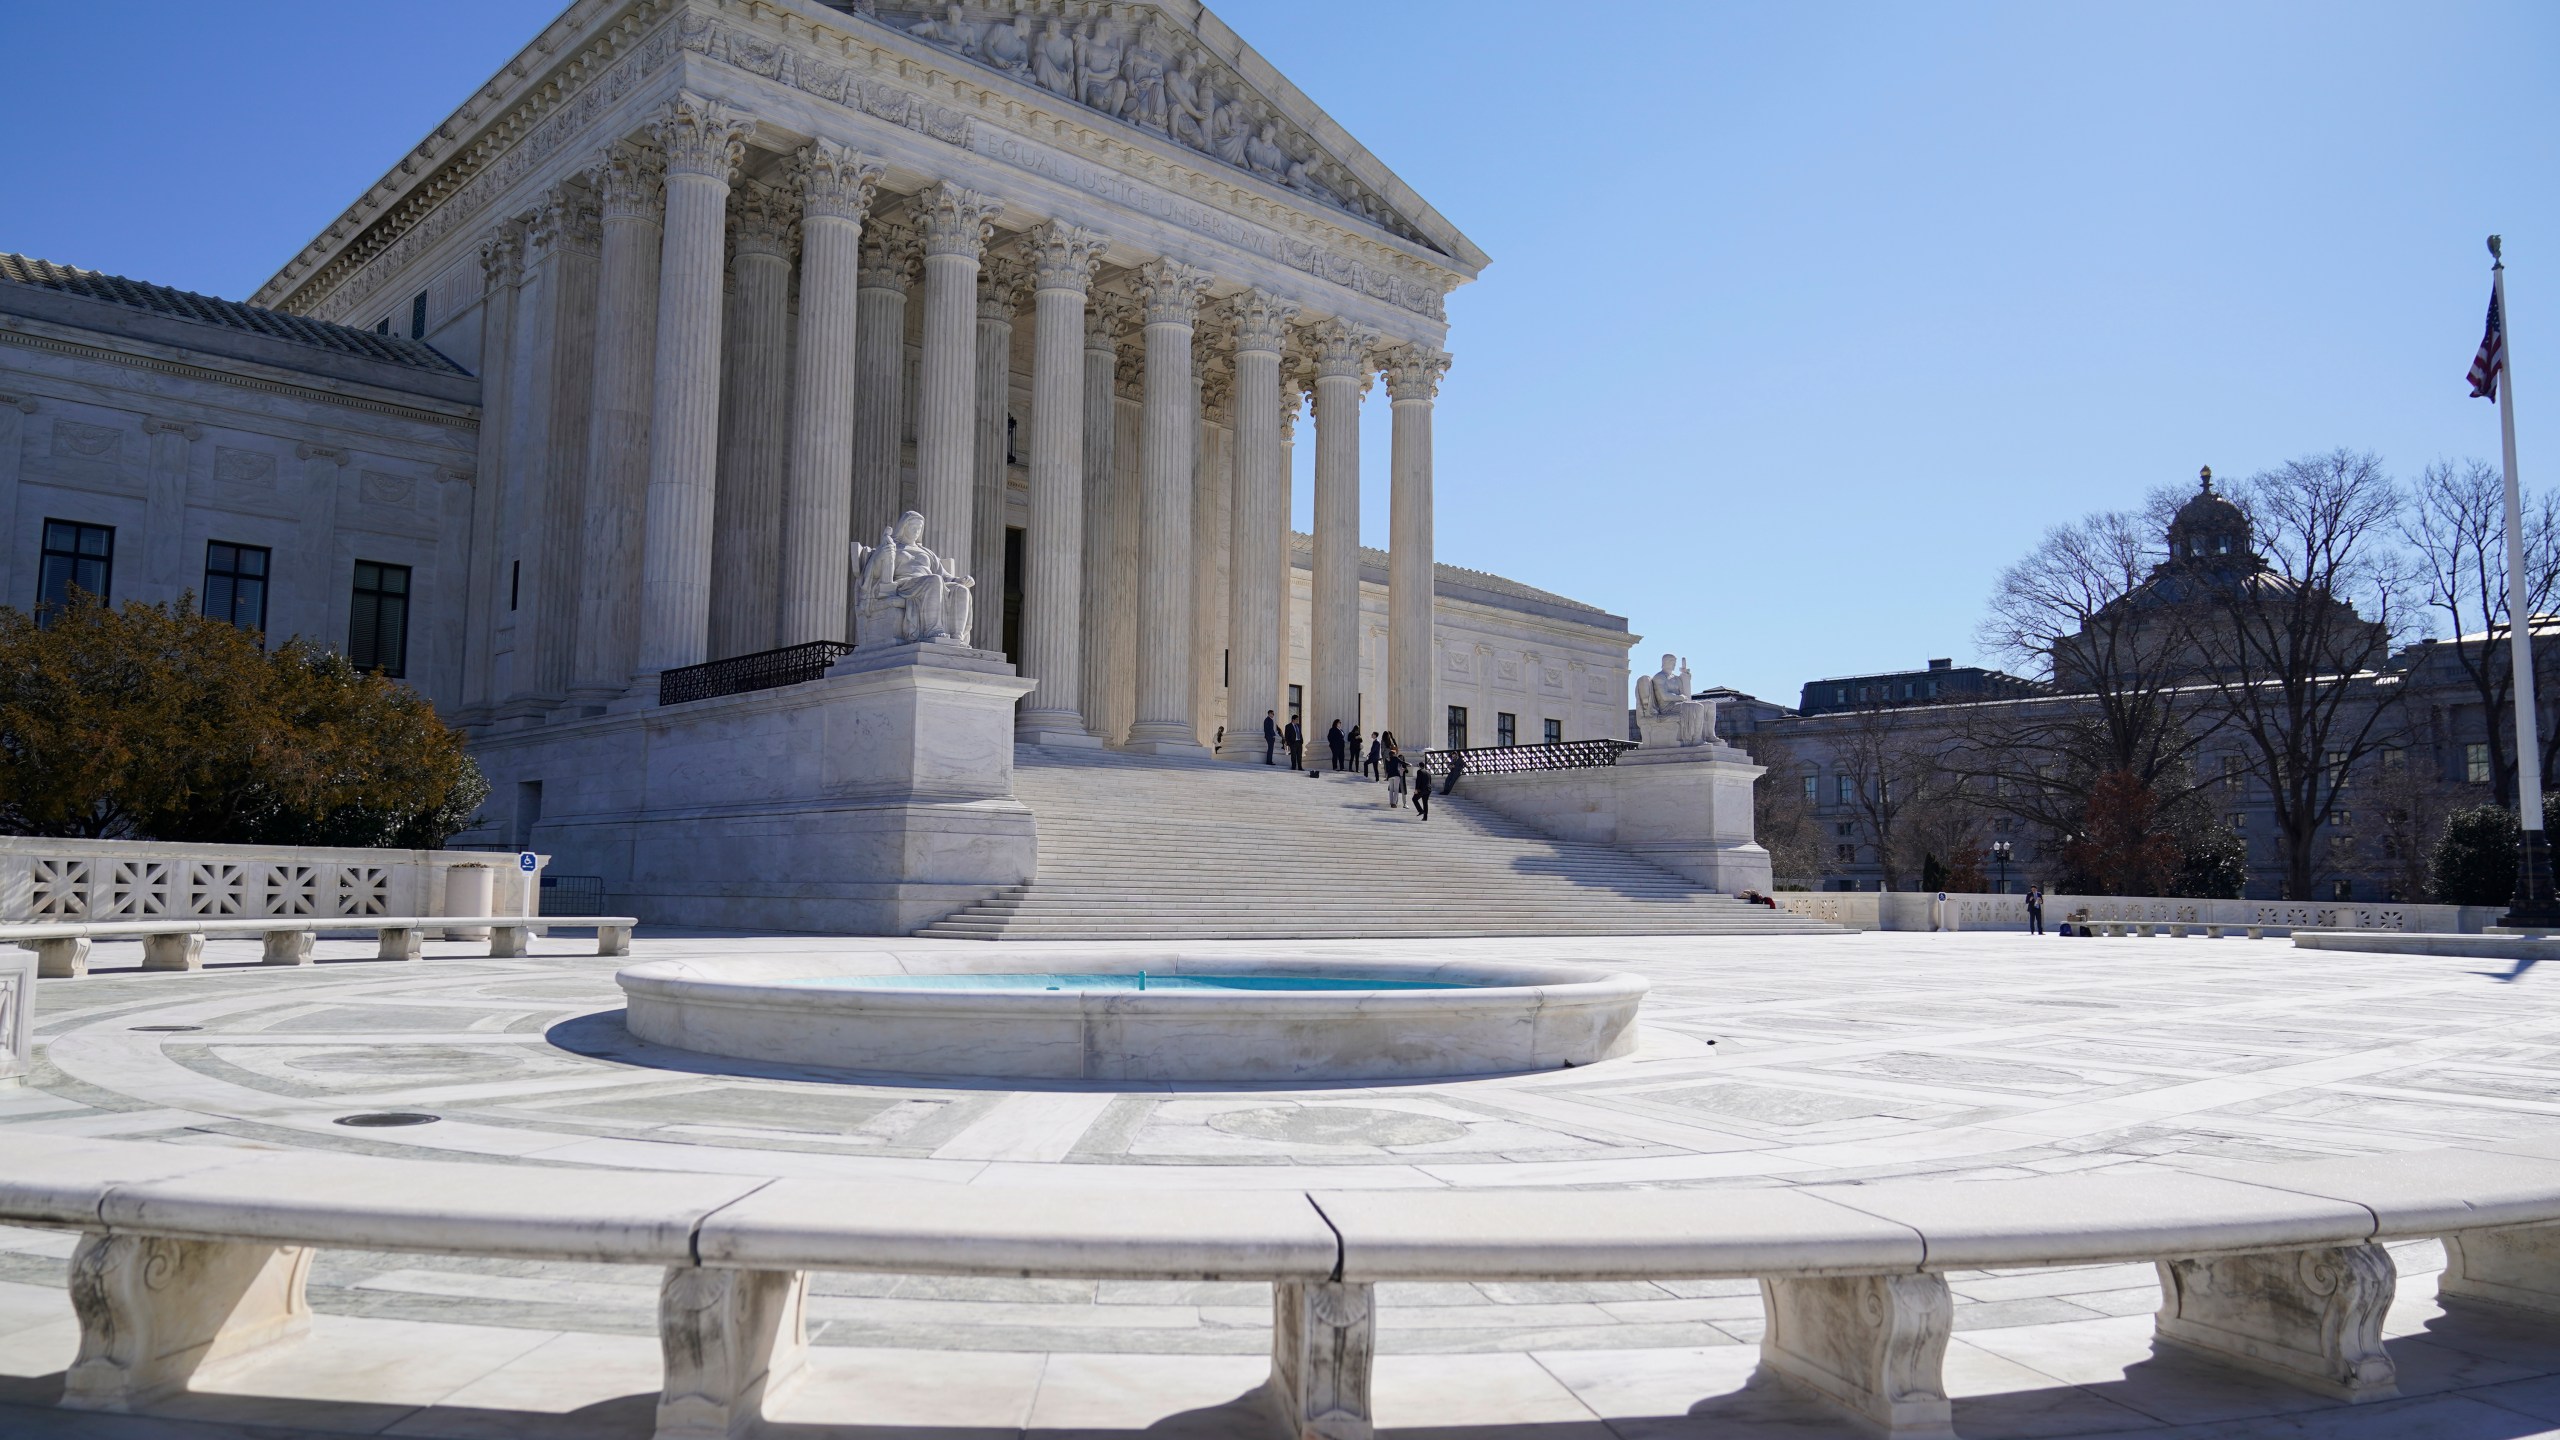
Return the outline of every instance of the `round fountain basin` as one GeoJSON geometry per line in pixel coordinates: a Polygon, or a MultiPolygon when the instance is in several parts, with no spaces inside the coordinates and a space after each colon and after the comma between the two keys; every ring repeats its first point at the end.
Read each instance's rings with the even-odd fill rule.
{"type": "Polygon", "coordinates": [[[643,1040],[703,1053],[861,1071],[1053,1081],[1260,1082],[1324,1083],[1525,1072],[1591,1064],[1633,1049],[1637,1008],[1648,986],[1640,976],[1568,964],[1254,958],[1079,959],[1074,972],[1022,972],[954,959],[786,956],[649,962],[618,971],[631,1032],[643,1040]]]}

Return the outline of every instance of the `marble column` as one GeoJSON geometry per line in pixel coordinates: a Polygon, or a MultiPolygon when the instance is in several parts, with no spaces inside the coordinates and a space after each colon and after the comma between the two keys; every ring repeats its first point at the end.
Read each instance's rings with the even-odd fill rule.
{"type": "Polygon", "coordinates": [[[518,428],[524,457],[509,487],[520,503],[521,572],[517,580],[514,664],[501,715],[534,715],[563,703],[571,680],[583,556],[581,537],[593,384],[601,218],[593,192],[583,185],[562,184],[549,191],[528,233],[539,287],[529,287],[535,298],[518,323],[525,328],[528,410],[518,428]]]}
{"type": "Polygon", "coordinates": [[[777,646],[830,640],[848,642],[849,542],[853,537],[852,478],[859,335],[859,282],[862,225],[884,168],[880,162],[820,138],[796,156],[791,181],[798,193],[802,232],[799,326],[793,377],[789,462],[784,501],[782,594],[777,646]]]}
{"type": "Polygon", "coordinates": [[[1092,745],[1082,709],[1083,607],[1088,406],[1087,291],[1107,241],[1097,233],[1054,221],[1031,233],[1027,247],[1033,270],[1034,315],[1030,474],[1031,501],[1021,673],[1040,687],[1025,699],[1017,717],[1017,739],[1038,745],[1092,745]]]}
{"type": "Polygon", "coordinates": [[[1191,680],[1192,461],[1197,401],[1192,381],[1192,334],[1196,308],[1212,277],[1203,271],[1170,259],[1158,259],[1138,270],[1140,292],[1145,308],[1145,391],[1142,430],[1136,657],[1137,714],[1127,743],[1130,749],[1152,754],[1202,754],[1193,726],[1191,680]]]}
{"type": "Polygon", "coordinates": [[[1392,408],[1389,580],[1389,621],[1385,675],[1388,723],[1401,737],[1429,735],[1435,712],[1435,570],[1433,548],[1433,408],[1438,386],[1451,358],[1436,348],[1412,343],[1387,354],[1384,372],[1392,408]]]}
{"type": "MultiPolygon", "coordinates": [[[[995,198],[945,183],[921,193],[915,203],[915,220],[924,237],[924,331],[916,426],[917,507],[926,519],[925,545],[935,553],[974,565],[972,476],[975,428],[975,335],[979,261],[999,206],[995,198]]],[[[990,589],[1000,590],[1001,575],[975,575],[979,591],[972,636],[957,637],[974,644],[989,636],[987,596],[990,589]]]]}
{"type": "Polygon", "coordinates": [[[502,222],[480,248],[484,293],[478,369],[483,394],[475,469],[468,590],[466,605],[462,702],[457,716],[465,725],[487,720],[493,696],[495,631],[501,604],[497,555],[501,547],[500,506],[504,485],[509,428],[506,413],[518,293],[523,278],[524,228],[518,220],[502,222]]]}
{"type": "Polygon", "coordinates": [[[1129,318],[1116,353],[1114,409],[1115,440],[1111,481],[1111,597],[1105,606],[1110,615],[1111,707],[1107,712],[1117,742],[1126,745],[1138,714],[1137,648],[1140,634],[1140,572],[1145,410],[1145,334],[1143,305],[1133,298],[1128,301],[1129,318]]]}
{"type": "Polygon", "coordinates": [[[1117,335],[1121,327],[1114,296],[1096,296],[1084,313],[1082,476],[1083,503],[1081,627],[1079,707],[1089,734],[1110,743],[1120,738],[1113,699],[1117,665],[1112,642],[1115,618],[1114,542],[1116,531],[1117,335]]]}
{"type": "Polygon", "coordinates": [[[685,93],[672,102],[651,129],[666,158],[666,201],[653,372],[649,486],[642,573],[640,666],[645,674],[697,663],[706,658],[719,421],[724,233],[730,179],[742,157],[750,119],[727,103],[685,93]]]}
{"type": "Polygon", "coordinates": [[[907,296],[919,270],[921,237],[903,223],[875,218],[865,228],[861,256],[857,318],[852,537],[873,544],[899,515],[905,410],[902,400],[906,365],[907,296]]]}
{"type": "Polygon", "coordinates": [[[799,208],[796,198],[779,188],[748,179],[734,189],[731,202],[732,294],[727,318],[711,582],[710,655],[719,658],[774,649],[779,627],[783,506],[789,443],[790,290],[799,208]]]}
{"type": "Polygon", "coordinates": [[[1282,450],[1278,505],[1283,519],[1281,537],[1279,603],[1274,616],[1280,685],[1278,696],[1281,722],[1288,721],[1288,688],[1295,664],[1293,646],[1296,636],[1293,521],[1294,517],[1295,441],[1300,419],[1311,403],[1312,373],[1300,372],[1284,377],[1282,388],[1281,436],[1282,450]]]}
{"type": "Polygon", "coordinates": [[[650,445],[650,407],[664,208],[663,160],[654,151],[620,144],[605,154],[596,171],[601,211],[593,387],[589,408],[587,460],[571,701],[587,708],[600,706],[625,691],[637,665],[637,623],[650,445]]]}
{"type": "Polygon", "coordinates": [[[1369,384],[1368,352],[1375,335],[1337,319],[1318,326],[1315,336],[1317,445],[1313,523],[1313,559],[1310,626],[1310,676],[1307,724],[1312,750],[1337,718],[1351,726],[1359,712],[1359,410],[1369,384]]]}
{"type": "Polygon", "coordinates": [[[1011,434],[1010,379],[1014,322],[1031,278],[1022,263],[1010,255],[989,255],[980,263],[974,365],[974,434],[971,472],[972,520],[969,570],[978,579],[974,621],[980,645],[991,650],[1005,649],[1007,596],[1005,574],[1011,434]]]}
{"type": "Polygon", "coordinates": [[[1226,657],[1228,548],[1232,489],[1226,466],[1225,440],[1233,391],[1233,365],[1213,347],[1217,334],[1205,326],[1194,335],[1195,435],[1192,475],[1192,585],[1190,598],[1194,734],[1215,753],[1226,725],[1226,657]]]}
{"type": "MultiPolygon", "coordinates": [[[[1281,647],[1287,610],[1287,478],[1282,438],[1281,354],[1296,306],[1254,290],[1234,302],[1235,384],[1233,407],[1233,492],[1230,521],[1228,648],[1231,656],[1228,701],[1230,739],[1225,758],[1260,762],[1261,728],[1265,712],[1284,725],[1281,647]],[[1273,616],[1281,617],[1282,629],[1274,629],[1273,616]]],[[[1295,411],[1293,395],[1285,408],[1295,411]]]]}

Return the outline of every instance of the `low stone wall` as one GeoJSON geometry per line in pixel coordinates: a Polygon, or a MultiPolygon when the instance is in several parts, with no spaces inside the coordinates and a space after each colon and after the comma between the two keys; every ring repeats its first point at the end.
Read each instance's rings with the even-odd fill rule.
{"type": "Polygon", "coordinates": [[[524,875],[509,854],[476,851],[223,845],[141,841],[0,837],[0,922],[63,922],[139,918],[524,914],[528,887],[540,874],[524,875]],[[475,875],[456,885],[453,871],[474,866],[488,881],[484,890],[475,875]]]}
{"type": "MultiPolygon", "coordinates": [[[[2308,929],[2475,933],[2496,922],[2499,908],[2388,902],[2331,902],[2048,894],[2043,915],[2048,930],[2084,909],[2094,923],[2215,925],[2283,930],[2308,929]]],[[[1781,892],[1774,897],[1782,910],[1854,928],[1892,930],[2025,931],[2028,927],[2023,895],[1949,892],[1942,907],[1934,891],[1781,892]]]]}
{"type": "Polygon", "coordinates": [[[1764,771],[1737,748],[1701,746],[1677,749],[1635,749],[1622,754],[1615,765],[1502,774],[1462,773],[1455,798],[1480,803],[1560,840],[1618,848],[1716,891],[1730,894],[1771,888],[1771,861],[1754,836],[1752,784],[1764,771]]]}

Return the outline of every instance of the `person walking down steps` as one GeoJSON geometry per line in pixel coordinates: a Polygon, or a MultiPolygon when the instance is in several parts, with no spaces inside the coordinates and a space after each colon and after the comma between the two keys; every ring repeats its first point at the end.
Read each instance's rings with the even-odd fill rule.
{"type": "Polygon", "coordinates": [[[1433,783],[1431,775],[1427,769],[1417,766],[1414,770],[1413,806],[1422,820],[1427,821],[1429,817],[1429,801],[1433,791],[1433,783]]]}
{"type": "Polygon", "coordinates": [[[1337,719],[1333,721],[1327,737],[1330,751],[1333,771],[1338,772],[1345,770],[1346,745],[1345,734],[1340,721],[1337,719]]]}
{"type": "Polygon", "coordinates": [[[1400,758],[1390,755],[1385,762],[1386,782],[1385,805],[1392,810],[1402,808],[1406,800],[1408,789],[1404,766],[1400,758]]]}

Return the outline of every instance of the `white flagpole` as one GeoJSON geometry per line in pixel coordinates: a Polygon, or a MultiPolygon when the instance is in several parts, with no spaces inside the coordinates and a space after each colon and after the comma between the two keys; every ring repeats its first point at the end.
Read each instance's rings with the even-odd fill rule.
{"type": "Polygon", "coordinates": [[[2542,788],[2530,614],[2531,599],[2526,564],[2513,414],[2514,396],[2512,327],[2505,303],[2500,238],[2492,235],[2487,243],[2493,258],[2493,295],[2499,317],[2498,401],[2501,419],[2512,682],[2518,752],[2518,813],[2524,832],[2518,887],[2509,918],[2547,924],[2551,922],[2552,875],[2542,813],[2542,788]]]}

